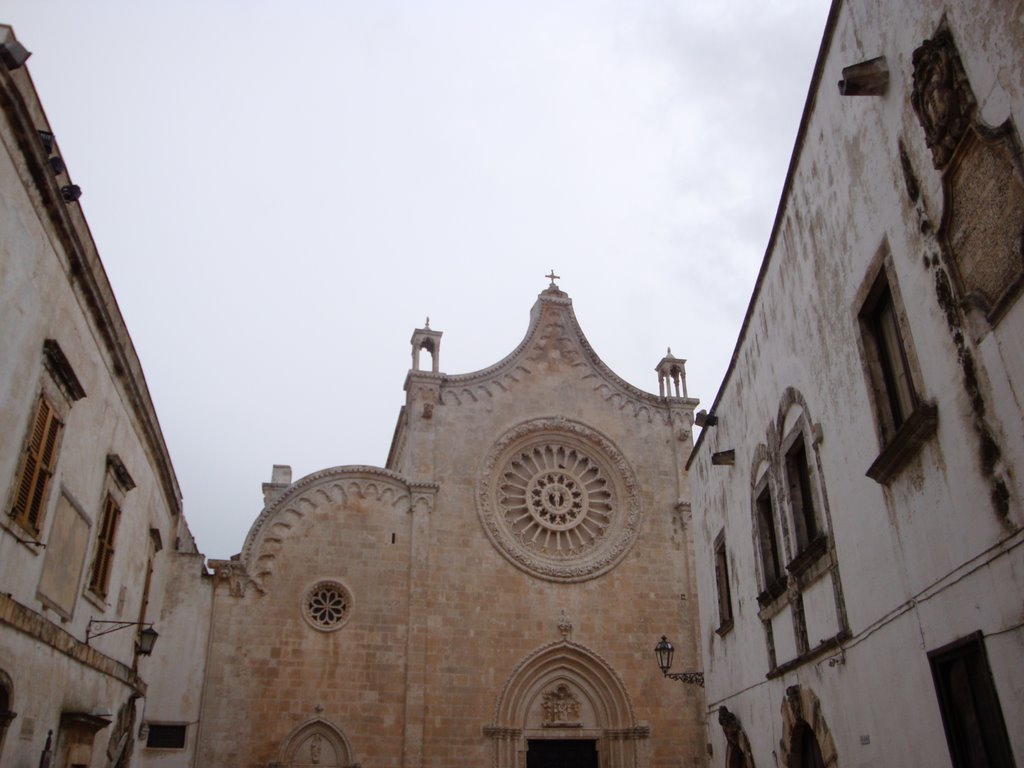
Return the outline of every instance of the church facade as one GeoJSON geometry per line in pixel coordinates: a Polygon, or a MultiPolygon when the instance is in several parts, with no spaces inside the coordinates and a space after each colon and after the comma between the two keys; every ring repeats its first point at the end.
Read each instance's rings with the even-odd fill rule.
{"type": "Polygon", "coordinates": [[[693,399],[685,397],[683,361],[667,356],[660,366],[666,395],[648,395],[622,381],[601,362],[579,329],[569,297],[552,283],[532,309],[528,331],[519,347],[494,366],[471,374],[448,375],[440,371],[440,332],[424,327],[412,336],[413,366],[386,467],[332,467],[292,482],[288,467],[277,467],[265,489],[266,505],[253,524],[237,560],[211,562],[216,575],[199,752],[200,765],[534,766],[571,765],[633,768],[703,764],[702,690],[666,682],[654,661],[653,647],[662,633],[674,635],[680,663],[697,668],[697,640],[685,464],[690,452],[693,399]]]}

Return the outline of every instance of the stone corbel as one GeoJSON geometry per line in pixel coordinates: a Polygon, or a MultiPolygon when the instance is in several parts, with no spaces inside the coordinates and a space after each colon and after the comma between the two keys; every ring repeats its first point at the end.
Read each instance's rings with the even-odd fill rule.
{"type": "Polygon", "coordinates": [[[257,587],[258,591],[263,591],[255,581],[250,577],[245,566],[241,561],[233,560],[209,560],[209,567],[214,571],[215,583],[227,583],[230,595],[237,598],[243,598],[247,587],[251,584],[257,587]]]}

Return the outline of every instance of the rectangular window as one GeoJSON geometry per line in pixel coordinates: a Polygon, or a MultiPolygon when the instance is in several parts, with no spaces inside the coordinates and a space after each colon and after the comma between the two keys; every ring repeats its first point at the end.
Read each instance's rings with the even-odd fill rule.
{"type": "Polygon", "coordinates": [[[111,496],[107,494],[104,506],[104,510],[98,536],[96,555],[93,563],[89,587],[92,592],[102,597],[106,597],[114,552],[114,542],[121,511],[117,504],[111,496]]]}
{"type": "Polygon", "coordinates": [[[38,536],[42,526],[42,519],[50,483],[56,465],[58,440],[63,426],[55,409],[45,397],[40,397],[24,450],[17,480],[14,485],[16,490],[10,514],[16,523],[34,536],[38,536]]]}
{"type": "Polygon", "coordinates": [[[796,531],[797,552],[802,552],[818,535],[819,531],[816,519],[808,460],[802,433],[800,434],[786,454],[785,465],[790,498],[793,510],[793,520],[796,531]]]}
{"type": "Polygon", "coordinates": [[[911,376],[905,344],[891,289],[884,269],[871,291],[860,315],[873,386],[884,439],[887,443],[913,413],[918,405],[918,396],[911,376]]]}
{"type": "Polygon", "coordinates": [[[766,482],[764,488],[757,497],[755,503],[757,515],[758,531],[758,536],[765,581],[765,592],[777,596],[780,592],[772,588],[785,583],[785,574],[782,567],[782,561],[779,549],[775,516],[769,487],[766,482]]]}
{"type": "Polygon", "coordinates": [[[981,631],[928,654],[948,745],[954,768],[1013,767],[1012,753],[1005,724],[989,666],[981,631]]]}
{"type": "Polygon", "coordinates": [[[184,749],[186,745],[186,738],[187,726],[183,724],[152,724],[148,724],[148,733],[146,743],[146,748],[163,749],[184,749]]]}
{"type": "Polygon", "coordinates": [[[732,627],[733,619],[727,557],[724,535],[720,534],[715,543],[715,572],[718,596],[719,617],[720,621],[719,633],[725,632],[732,627]]]}
{"type": "Polygon", "coordinates": [[[866,472],[867,476],[883,484],[888,483],[934,434],[937,426],[937,407],[921,399],[919,374],[898,288],[887,251],[880,254],[881,264],[877,275],[858,292],[865,297],[858,314],[868,387],[879,427],[882,450],[866,472]]]}

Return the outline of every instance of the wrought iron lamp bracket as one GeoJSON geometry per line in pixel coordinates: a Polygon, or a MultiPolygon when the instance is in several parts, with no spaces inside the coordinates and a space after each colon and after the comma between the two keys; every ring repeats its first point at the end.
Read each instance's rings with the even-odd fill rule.
{"type": "Polygon", "coordinates": [[[695,685],[704,689],[704,672],[665,672],[664,677],[677,681],[683,682],[684,684],[695,685]]]}

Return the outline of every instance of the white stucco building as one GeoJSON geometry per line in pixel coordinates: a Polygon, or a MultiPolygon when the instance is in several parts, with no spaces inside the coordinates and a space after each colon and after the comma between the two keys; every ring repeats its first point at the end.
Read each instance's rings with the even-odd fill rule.
{"type": "MultiPolygon", "coordinates": [[[[138,360],[78,202],[78,194],[21,58],[25,55],[9,27],[0,27],[0,324],[0,435],[0,649],[0,762],[5,766],[123,766],[148,744],[151,731],[180,758],[189,754],[190,723],[198,719],[198,695],[205,655],[207,616],[210,590],[203,587],[204,566],[181,513],[181,496],[138,360]],[[151,656],[139,651],[144,629],[160,634],[151,656]]],[[[156,765],[164,752],[150,750],[156,765]]]]}
{"type": "Polygon", "coordinates": [[[1023,3],[867,3],[835,1],[830,14],[775,224],[730,366],[690,460],[709,730],[715,764],[733,766],[1007,766],[1024,762],[1024,630],[1022,626],[1024,487],[1024,303],[1022,299],[1024,202],[1019,127],[1024,121],[1023,3]]]}

